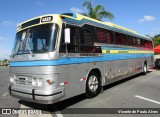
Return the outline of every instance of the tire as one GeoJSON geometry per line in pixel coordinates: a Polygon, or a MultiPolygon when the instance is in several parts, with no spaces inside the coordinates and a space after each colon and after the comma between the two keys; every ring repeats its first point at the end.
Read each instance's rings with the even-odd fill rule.
{"type": "Polygon", "coordinates": [[[98,94],[99,96],[99,94],[101,90],[100,77],[97,73],[91,72],[88,77],[86,83],[86,97],[91,98],[96,97],[98,94]]]}
{"type": "Polygon", "coordinates": [[[147,66],[146,61],[143,66],[143,75],[146,75],[147,73],[147,66]]]}

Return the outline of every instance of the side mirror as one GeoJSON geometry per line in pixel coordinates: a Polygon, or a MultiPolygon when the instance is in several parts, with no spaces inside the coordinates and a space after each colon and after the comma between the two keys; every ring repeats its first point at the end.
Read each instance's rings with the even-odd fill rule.
{"type": "Polygon", "coordinates": [[[64,32],[65,32],[65,43],[68,44],[70,43],[70,28],[66,28],[64,32]]]}

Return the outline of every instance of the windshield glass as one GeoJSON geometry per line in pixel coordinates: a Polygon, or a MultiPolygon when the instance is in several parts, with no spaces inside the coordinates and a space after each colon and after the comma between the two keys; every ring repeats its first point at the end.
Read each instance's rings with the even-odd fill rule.
{"type": "Polygon", "coordinates": [[[55,49],[55,44],[57,35],[58,27],[56,24],[45,24],[41,25],[25,29],[26,30],[21,31],[16,34],[16,40],[15,47],[14,47],[12,55],[19,54],[38,53],[52,51],[55,49]]]}

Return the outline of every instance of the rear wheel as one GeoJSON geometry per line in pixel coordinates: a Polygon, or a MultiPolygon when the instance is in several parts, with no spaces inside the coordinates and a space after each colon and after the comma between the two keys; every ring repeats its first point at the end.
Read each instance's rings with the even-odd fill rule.
{"type": "Polygon", "coordinates": [[[91,72],[88,77],[86,83],[86,95],[88,98],[92,98],[96,96],[100,93],[101,89],[100,82],[100,76],[96,74],[98,73],[91,72]]]}
{"type": "Polygon", "coordinates": [[[143,75],[146,75],[147,71],[147,66],[146,61],[143,66],[143,75]]]}

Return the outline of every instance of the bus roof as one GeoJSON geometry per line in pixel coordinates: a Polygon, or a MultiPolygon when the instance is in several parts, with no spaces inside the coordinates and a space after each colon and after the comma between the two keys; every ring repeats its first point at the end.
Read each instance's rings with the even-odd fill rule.
{"type": "Polygon", "coordinates": [[[27,23],[32,22],[31,24],[36,22],[36,20],[40,22],[40,19],[46,16],[52,16],[57,15],[55,16],[60,16],[61,18],[66,20],[67,19],[71,21],[72,19],[72,22],[77,23],[77,25],[91,24],[92,25],[102,28],[108,29],[113,31],[118,32],[129,35],[144,39],[151,40],[151,38],[141,34],[135,31],[124,27],[110,22],[103,22],[89,17],[76,13],[65,13],[61,14],[50,14],[44,15],[37,17],[31,19],[23,22],[18,25],[17,28],[18,30],[18,28],[23,26],[24,25],[29,24],[27,23]]]}
{"type": "Polygon", "coordinates": [[[61,14],[61,17],[67,18],[75,20],[82,22],[82,24],[86,24],[84,23],[88,24],[88,23],[92,25],[95,25],[99,27],[104,28],[115,31],[115,32],[119,32],[133,36],[149,40],[151,40],[151,38],[141,34],[135,31],[124,27],[110,22],[105,22],[94,19],[80,14],[74,13],[63,13],[65,14],[61,14]],[[83,20],[84,22],[81,21],[83,20]]]}

